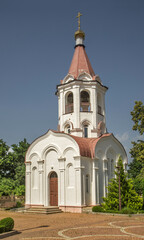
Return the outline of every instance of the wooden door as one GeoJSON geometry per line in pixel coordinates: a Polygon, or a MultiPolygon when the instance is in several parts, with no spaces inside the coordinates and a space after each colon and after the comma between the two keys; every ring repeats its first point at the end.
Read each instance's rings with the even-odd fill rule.
{"type": "Polygon", "coordinates": [[[56,172],[52,172],[50,176],[50,205],[53,206],[58,206],[58,178],[56,172]]]}

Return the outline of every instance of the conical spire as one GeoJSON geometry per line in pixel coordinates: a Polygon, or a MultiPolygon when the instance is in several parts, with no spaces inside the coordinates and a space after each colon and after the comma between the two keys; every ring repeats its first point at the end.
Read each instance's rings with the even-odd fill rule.
{"type": "Polygon", "coordinates": [[[95,76],[95,74],[89,60],[85,50],[85,47],[83,43],[85,37],[85,33],[84,32],[80,30],[80,16],[83,14],[78,13],[78,17],[77,15],[78,21],[78,31],[75,32],[75,39],[76,41],[75,50],[71,64],[69,70],[69,74],[73,75],[76,80],[80,74],[84,72],[85,72],[91,75],[91,77],[95,76]]]}
{"type": "Polygon", "coordinates": [[[69,69],[69,74],[73,75],[76,80],[80,74],[84,72],[85,72],[91,75],[91,77],[95,76],[95,74],[92,67],[85,50],[84,46],[83,46],[77,45],[79,46],[76,46],[72,61],[69,69]]]}

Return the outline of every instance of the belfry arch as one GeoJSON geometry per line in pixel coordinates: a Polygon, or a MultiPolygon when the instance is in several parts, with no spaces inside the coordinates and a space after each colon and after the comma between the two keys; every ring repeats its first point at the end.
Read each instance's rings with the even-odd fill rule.
{"type": "Polygon", "coordinates": [[[74,109],[73,108],[73,93],[72,92],[68,92],[65,97],[65,113],[67,114],[68,113],[72,113],[74,109]]]}
{"type": "Polygon", "coordinates": [[[83,90],[82,92],[81,90],[80,97],[80,111],[83,112],[89,112],[90,110],[90,95],[88,91],[83,90]]]}

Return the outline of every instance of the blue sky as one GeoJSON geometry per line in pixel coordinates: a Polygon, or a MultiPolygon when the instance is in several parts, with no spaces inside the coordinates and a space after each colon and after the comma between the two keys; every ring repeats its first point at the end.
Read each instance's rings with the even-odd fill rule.
{"type": "Polygon", "coordinates": [[[49,0],[0,0],[0,27],[1,31],[0,38],[0,137],[9,144],[17,143],[25,138],[31,143],[34,139],[43,134],[49,129],[57,129],[57,98],[55,95],[56,86],[67,74],[73,55],[75,42],[74,37],[74,33],[77,29],[77,21],[76,16],[79,11],[83,14],[81,21],[81,28],[86,34],[85,44],[87,53],[95,73],[99,75],[104,85],[109,87],[106,96],[106,110],[107,128],[109,132],[113,132],[116,137],[122,142],[128,153],[131,146],[130,142],[139,138],[138,133],[132,131],[133,122],[131,120],[130,112],[133,108],[135,100],[140,100],[144,102],[144,78],[143,80],[144,65],[144,0],[138,0],[49,0]]]}

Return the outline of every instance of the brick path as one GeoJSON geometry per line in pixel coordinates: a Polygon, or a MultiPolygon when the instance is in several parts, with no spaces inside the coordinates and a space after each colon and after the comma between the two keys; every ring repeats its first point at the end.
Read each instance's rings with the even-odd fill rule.
{"type": "Polygon", "coordinates": [[[14,229],[20,232],[19,234],[5,238],[5,239],[12,240],[56,240],[60,239],[67,240],[75,240],[73,239],[82,240],[105,240],[103,239],[112,240],[135,240],[144,239],[144,216],[131,216],[133,217],[123,216],[102,215],[94,214],[83,214],[61,213],[49,215],[35,214],[27,214],[10,212],[0,211],[0,219],[7,217],[11,217],[15,220],[15,225],[14,229]]]}

